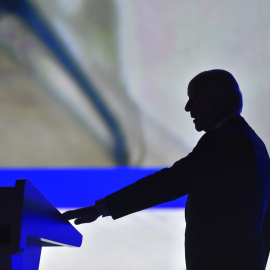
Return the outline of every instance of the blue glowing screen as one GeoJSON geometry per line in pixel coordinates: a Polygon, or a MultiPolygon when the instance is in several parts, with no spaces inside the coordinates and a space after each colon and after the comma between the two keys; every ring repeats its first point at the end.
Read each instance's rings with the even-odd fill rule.
{"type": "MultiPolygon", "coordinates": [[[[1,169],[0,172],[1,186],[14,186],[17,179],[29,179],[55,207],[62,208],[83,207],[93,204],[97,200],[129,184],[130,184],[143,177],[153,173],[160,168],[140,168],[119,167],[115,168],[88,168],[38,169],[1,169]]],[[[184,207],[186,202],[186,196],[185,196],[176,200],[156,206],[166,208],[184,207]]]]}

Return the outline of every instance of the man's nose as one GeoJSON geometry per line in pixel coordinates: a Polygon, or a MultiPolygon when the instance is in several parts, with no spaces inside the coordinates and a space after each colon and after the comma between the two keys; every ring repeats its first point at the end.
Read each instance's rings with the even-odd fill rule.
{"type": "Polygon", "coordinates": [[[185,111],[188,112],[190,111],[190,106],[191,108],[190,101],[189,99],[185,106],[185,111]]]}

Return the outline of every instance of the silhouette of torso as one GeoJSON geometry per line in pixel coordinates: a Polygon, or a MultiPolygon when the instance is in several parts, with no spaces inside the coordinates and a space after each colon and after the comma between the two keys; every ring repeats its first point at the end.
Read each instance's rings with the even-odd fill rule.
{"type": "Polygon", "coordinates": [[[237,270],[241,269],[250,270],[262,270],[265,266],[265,253],[268,258],[270,243],[270,210],[267,210],[270,194],[270,163],[267,151],[261,140],[241,116],[232,119],[219,128],[204,134],[192,152],[186,157],[176,162],[171,168],[167,168],[143,178],[132,184],[110,195],[105,198],[111,216],[115,219],[152,206],[161,203],[173,200],[187,194],[185,246],[187,270],[237,270]]]}

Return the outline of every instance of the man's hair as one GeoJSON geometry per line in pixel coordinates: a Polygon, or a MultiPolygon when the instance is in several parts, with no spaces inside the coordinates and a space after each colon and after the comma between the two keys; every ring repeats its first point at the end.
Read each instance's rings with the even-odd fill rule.
{"type": "Polygon", "coordinates": [[[242,111],[243,104],[242,99],[242,95],[237,82],[231,73],[227,71],[219,69],[215,69],[213,70],[205,71],[195,76],[190,82],[188,88],[193,88],[197,89],[202,88],[208,88],[211,92],[212,95],[219,96],[219,101],[224,108],[230,112],[237,112],[240,114],[242,111]]]}

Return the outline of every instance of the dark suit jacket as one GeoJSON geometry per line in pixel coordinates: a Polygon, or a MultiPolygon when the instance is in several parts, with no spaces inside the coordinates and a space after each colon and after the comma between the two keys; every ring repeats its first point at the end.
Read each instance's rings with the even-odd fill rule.
{"type": "Polygon", "coordinates": [[[220,128],[204,134],[190,154],[176,162],[172,167],[163,169],[136,182],[106,197],[105,200],[112,217],[116,219],[140,210],[165,202],[173,200],[187,194],[185,246],[187,270],[262,270],[265,266],[265,253],[268,257],[270,246],[270,209],[267,210],[270,194],[270,166],[269,157],[264,144],[242,117],[238,116],[230,120],[220,128]]]}

